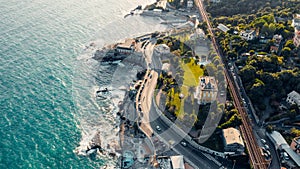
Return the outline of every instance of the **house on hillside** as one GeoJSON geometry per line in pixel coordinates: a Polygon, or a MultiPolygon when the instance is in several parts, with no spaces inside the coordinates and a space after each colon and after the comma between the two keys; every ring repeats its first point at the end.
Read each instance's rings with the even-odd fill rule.
{"type": "Polygon", "coordinates": [[[216,27],[225,33],[229,30],[230,30],[228,27],[223,24],[220,24],[216,27]]]}
{"type": "Polygon", "coordinates": [[[276,34],[273,36],[273,40],[275,41],[275,44],[279,46],[281,42],[283,39],[282,35],[276,34]]]}
{"type": "Polygon", "coordinates": [[[298,27],[295,27],[295,31],[293,41],[295,46],[298,47],[300,46],[300,26],[296,26],[298,27]]]}
{"type": "Polygon", "coordinates": [[[199,77],[199,84],[196,88],[196,90],[194,94],[194,98],[198,100],[198,104],[205,104],[210,103],[216,100],[217,96],[218,89],[217,87],[217,83],[214,77],[210,76],[207,76],[203,77],[199,77]]]}
{"type": "Polygon", "coordinates": [[[193,0],[188,0],[187,3],[187,8],[193,8],[194,3],[193,0]]]}
{"type": "Polygon", "coordinates": [[[239,130],[232,127],[225,129],[222,130],[224,146],[224,151],[227,152],[234,152],[238,154],[240,154],[244,152],[245,146],[239,130]]]}
{"type": "Polygon", "coordinates": [[[294,42],[294,44],[297,48],[300,44],[300,15],[298,14],[297,13],[292,21],[292,26],[293,26],[295,31],[293,40],[294,42]]]}
{"type": "Polygon", "coordinates": [[[240,36],[241,38],[246,40],[249,41],[254,39],[255,37],[256,39],[256,31],[254,30],[245,30],[247,31],[242,31],[240,32],[240,36]]]}
{"type": "Polygon", "coordinates": [[[300,26],[300,14],[296,14],[293,20],[292,19],[292,23],[291,26],[296,27],[300,26]]]}
{"type": "Polygon", "coordinates": [[[293,91],[289,93],[287,98],[286,100],[289,104],[293,105],[291,104],[296,104],[300,109],[300,94],[295,91],[293,91]]]}

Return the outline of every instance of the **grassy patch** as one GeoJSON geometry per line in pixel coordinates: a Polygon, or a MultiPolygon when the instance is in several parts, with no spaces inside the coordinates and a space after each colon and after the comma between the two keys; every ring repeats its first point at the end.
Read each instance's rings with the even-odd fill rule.
{"type": "MultiPolygon", "coordinates": [[[[199,76],[203,76],[203,69],[202,69],[198,66],[200,65],[194,64],[194,59],[191,59],[191,61],[187,63],[184,63],[184,61],[181,61],[181,66],[184,71],[184,79],[183,84],[181,87],[181,93],[184,94],[185,98],[190,95],[194,95],[191,93],[189,93],[189,87],[195,87],[198,85],[199,81],[199,76]]],[[[184,110],[184,100],[186,99],[183,99],[180,104],[180,108],[176,110],[176,115],[178,114],[180,119],[182,119],[186,113],[184,110]]],[[[193,98],[191,101],[194,102],[193,98]]],[[[198,112],[194,112],[192,113],[196,113],[198,112]]]]}
{"type": "Polygon", "coordinates": [[[203,69],[201,69],[199,65],[195,64],[194,59],[191,59],[191,61],[187,63],[185,63],[182,61],[181,60],[181,65],[184,71],[184,80],[183,84],[186,86],[193,86],[193,87],[198,85],[199,81],[199,77],[202,76],[203,76],[204,72],[203,69]]]}

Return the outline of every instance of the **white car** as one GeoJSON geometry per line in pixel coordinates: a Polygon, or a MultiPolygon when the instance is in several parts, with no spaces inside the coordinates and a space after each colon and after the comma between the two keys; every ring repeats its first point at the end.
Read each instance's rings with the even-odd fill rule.
{"type": "Polygon", "coordinates": [[[186,142],[182,141],[181,144],[181,145],[186,146],[187,146],[186,142]]]}
{"type": "Polygon", "coordinates": [[[265,145],[265,147],[268,151],[269,150],[269,146],[267,145],[265,145]]]}
{"type": "Polygon", "coordinates": [[[266,140],[265,139],[261,139],[261,142],[264,144],[266,144],[266,140]]]}
{"type": "Polygon", "coordinates": [[[156,130],[158,131],[162,131],[161,130],[160,126],[156,126],[156,130]]]}

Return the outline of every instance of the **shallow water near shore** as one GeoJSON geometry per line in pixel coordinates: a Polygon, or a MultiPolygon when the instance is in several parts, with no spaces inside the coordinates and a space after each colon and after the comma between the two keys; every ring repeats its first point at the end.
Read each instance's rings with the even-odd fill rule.
{"type": "Polygon", "coordinates": [[[62,2],[57,0],[51,1],[44,0],[36,1],[0,1],[0,78],[0,106],[2,113],[0,120],[0,133],[1,137],[0,148],[0,168],[98,168],[109,163],[114,164],[115,160],[103,155],[93,159],[77,155],[74,151],[79,147],[83,147],[91,138],[95,132],[103,130],[104,136],[110,136],[103,139],[105,143],[115,138],[117,130],[115,118],[116,104],[121,98],[114,94],[103,100],[95,100],[95,91],[100,87],[110,84],[111,80],[114,75],[111,67],[103,66],[91,58],[96,49],[124,38],[131,37],[145,33],[164,29],[164,26],[158,24],[159,19],[136,16],[124,18],[125,14],[140,4],[150,3],[151,1],[132,0],[110,1],[106,0],[100,1],[95,0],[89,1],[68,1],[62,2]],[[86,49],[93,42],[95,46],[86,49]]]}

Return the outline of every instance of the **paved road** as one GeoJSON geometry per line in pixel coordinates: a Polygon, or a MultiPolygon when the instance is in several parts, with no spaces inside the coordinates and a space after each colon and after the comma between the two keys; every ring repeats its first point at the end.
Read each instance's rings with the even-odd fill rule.
{"type": "Polygon", "coordinates": [[[150,123],[153,129],[154,129],[154,133],[160,136],[163,140],[171,145],[171,148],[178,152],[184,156],[184,158],[189,160],[193,163],[200,168],[209,169],[215,169],[219,168],[219,166],[215,164],[215,163],[208,159],[198,150],[189,145],[189,140],[188,140],[181,135],[180,135],[176,129],[178,127],[174,126],[170,126],[166,124],[164,120],[160,117],[159,116],[152,102],[151,106],[149,116],[150,114],[150,123]],[[159,126],[161,129],[161,131],[156,131],[156,126],[159,126]],[[181,142],[184,142],[188,145],[184,146],[182,145],[181,142]]]}
{"type": "Polygon", "coordinates": [[[144,86],[144,89],[141,95],[141,105],[143,112],[143,122],[151,125],[152,131],[162,139],[166,143],[170,145],[172,149],[173,149],[184,156],[184,158],[192,162],[192,163],[200,168],[211,169],[215,169],[220,167],[208,159],[198,150],[190,146],[188,142],[192,140],[187,140],[184,138],[186,135],[179,134],[177,126],[169,126],[159,115],[154,105],[152,97],[153,97],[153,91],[155,88],[158,76],[157,72],[150,71],[151,79],[148,75],[147,81],[144,86]],[[188,144],[185,146],[179,144],[183,141],[188,144]],[[161,131],[156,131],[156,126],[159,126],[161,129],[161,131]]]}

